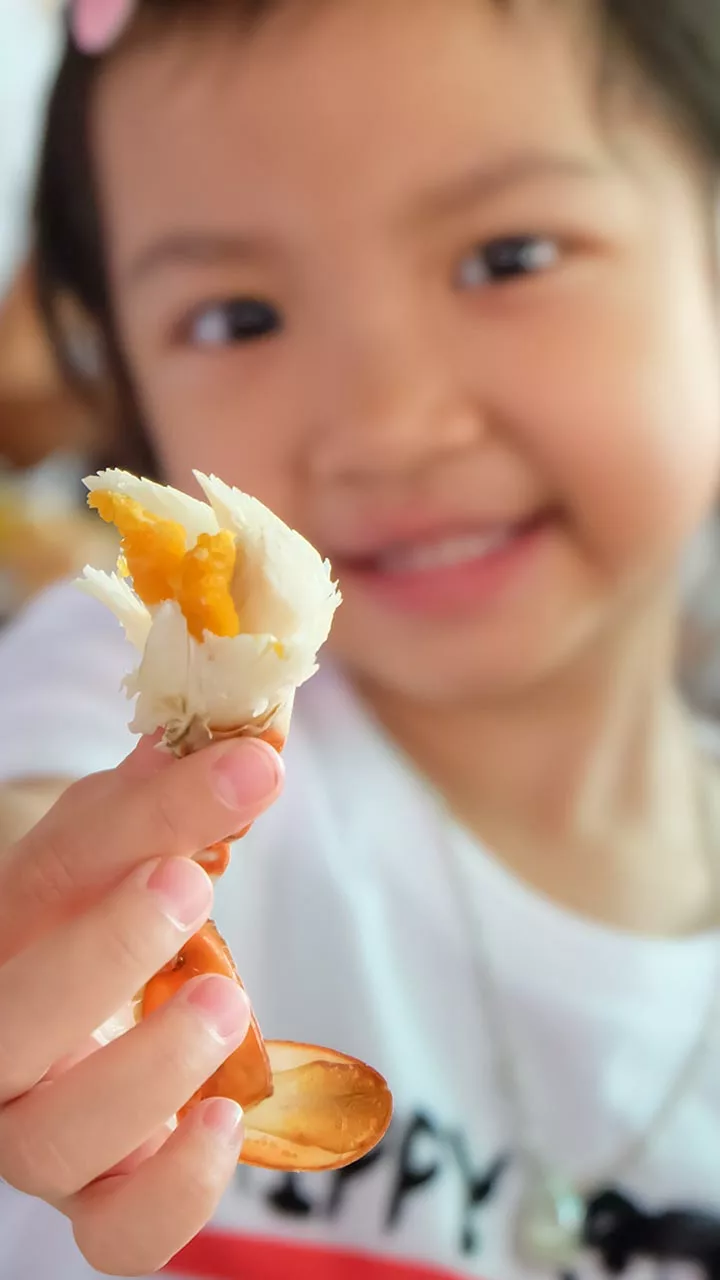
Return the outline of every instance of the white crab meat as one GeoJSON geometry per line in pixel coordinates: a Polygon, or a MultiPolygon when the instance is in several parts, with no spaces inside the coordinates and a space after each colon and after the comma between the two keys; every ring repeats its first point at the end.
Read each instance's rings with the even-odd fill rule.
{"type": "MultiPolygon", "coordinates": [[[[85,480],[93,502],[109,494],[136,506],[141,518],[171,522],[180,554],[197,552],[198,539],[228,531],[237,553],[227,591],[237,617],[236,634],[216,634],[206,628],[198,638],[190,631],[187,599],[169,585],[163,599],[145,602],[133,578],[86,568],[79,586],[112,610],[141,656],[137,669],[126,681],[128,696],[137,698],[132,730],[149,735],[163,728],[176,743],[196,725],[217,733],[246,730],[260,732],[277,725],[286,728],[296,689],[315,673],[317,653],[327,639],[341,598],[328,564],[306,540],[255,499],[211,476],[195,473],[207,503],[170,488],[113,469],[85,480]]],[[[204,606],[201,583],[193,605],[204,606]]]]}

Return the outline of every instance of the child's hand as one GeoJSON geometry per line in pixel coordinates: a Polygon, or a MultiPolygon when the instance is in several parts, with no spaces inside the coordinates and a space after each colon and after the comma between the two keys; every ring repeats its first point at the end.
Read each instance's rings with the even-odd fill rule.
{"type": "Polygon", "coordinates": [[[235,740],[177,762],[143,745],[116,771],[95,776],[75,785],[22,841],[0,856],[0,1178],[58,1208],[71,1219],[80,1249],[96,1269],[126,1275],[154,1271],[172,1257],[207,1222],[234,1170],[242,1142],[238,1107],[229,1101],[211,1100],[195,1108],[172,1134],[169,1119],[245,1037],[250,1013],[242,990],[228,979],[211,976],[190,982],[176,999],[101,1051],[92,1033],[131,1001],[152,975],[178,952],[184,939],[204,923],[210,912],[213,886],[191,856],[252,822],[280,793],[282,770],[278,756],[262,743],[235,740]]]}

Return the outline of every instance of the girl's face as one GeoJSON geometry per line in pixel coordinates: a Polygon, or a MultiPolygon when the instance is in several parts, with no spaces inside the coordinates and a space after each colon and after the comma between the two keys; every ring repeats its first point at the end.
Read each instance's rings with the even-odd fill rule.
{"type": "Polygon", "coordinates": [[[118,54],[102,74],[94,117],[100,185],[120,331],[139,396],[169,480],[187,486],[191,467],[215,472],[262,499],[331,557],[345,596],[334,634],[335,649],[359,676],[397,694],[446,703],[521,691],[557,672],[592,644],[666,608],[680,550],[713,501],[720,455],[720,413],[715,300],[706,204],[690,157],[635,85],[600,90],[601,63],[587,20],[571,30],[565,6],[530,0],[517,15],[480,0],[350,0],[328,5],[297,0],[248,36],[222,25],[174,33],[118,54]]]}

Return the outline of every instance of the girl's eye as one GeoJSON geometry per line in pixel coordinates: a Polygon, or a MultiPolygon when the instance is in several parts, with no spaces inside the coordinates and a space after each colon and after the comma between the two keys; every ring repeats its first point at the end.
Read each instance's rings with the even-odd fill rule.
{"type": "Polygon", "coordinates": [[[253,299],[233,299],[196,312],[189,322],[186,333],[192,345],[203,347],[219,347],[258,341],[279,332],[282,327],[282,320],[277,310],[269,304],[253,299]]]}
{"type": "Polygon", "coordinates": [[[491,284],[508,282],[547,270],[557,264],[561,255],[560,245],[552,239],[532,236],[516,236],[490,241],[477,247],[463,259],[458,268],[457,283],[461,289],[474,289],[491,284]]]}

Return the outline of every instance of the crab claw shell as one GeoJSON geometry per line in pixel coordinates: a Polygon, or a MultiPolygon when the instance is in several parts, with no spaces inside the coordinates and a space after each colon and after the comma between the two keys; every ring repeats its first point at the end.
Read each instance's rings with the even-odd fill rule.
{"type": "MultiPolygon", "coordinates": [[[[141,1003],[142,1018],[147,1017],[176,994],[189,980],[212,973],[230,978],[242,986],[229,950],[213,923],[209,922],[187,942],[174,962],[161,971],[146,984],[141,1003]]],[[[250,1027],[244,1041],[194,1095],[182,1110],[183,1115],[197,1103],[206,1098],[221,1096],[234,1098],[245,1110],[267,1097],[273,1088],[270,1064],[259,1027],[253,1014],[250,1027]]]]}
{"type": "MultiPolygon", "coordinates": [[[[241,1157],[243,1163],[283,1171],[314,1171],[338,1169],[361,1158],[377,1144],[387,1130],[392,1114],[392,1097],[385,1081],[377,1072],[357,1060],[330,1049],[287,1042],[265,1042],[254,1017],[245,1040],[191,1098],[179,1115],[183,1116],[201,1100],[217,1096],[235,1099],[245,1110],[246,1138],[241,1157]]],[[[147,984],[142,1000],[142,1017],[148,1016],[196,976],[213,972],[229,977],[241,984],[228,948],[211,921],[186,944],[176,960],[147,984]]]]}
{"type": "Polygon", "coordinates": [[[392,1116],[392,1096],[385,1081],[376,1071],[357,1060],[326,1048],[292,1043],[270,1041],[265,1043],[272,1070],[273,1094],[245,1112],[246,1136],[240,1163],[281,1171],[325,1171],[339,1169],[360,1159],[376,1146],[388,1129],[392,1116]]]}

